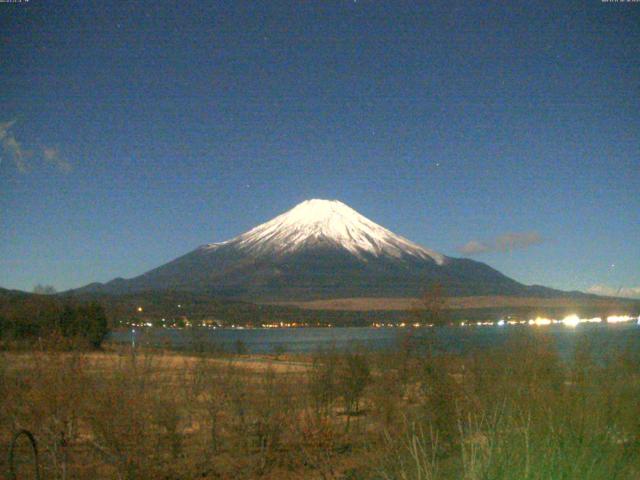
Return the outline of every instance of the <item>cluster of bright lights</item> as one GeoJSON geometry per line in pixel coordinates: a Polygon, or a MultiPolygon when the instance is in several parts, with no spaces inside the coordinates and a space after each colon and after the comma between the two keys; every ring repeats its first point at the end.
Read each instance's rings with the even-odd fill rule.
{"type": "Polygon", "coordinates": [[[538,317],[535,319],[531,319],[528,321],[529,325],[544,326],[550,325],[554,321],[551,319],[542,317],[538,317]]]}
{"type": "MultiPolygon", "coordinates": [[[[549,325],[564,325],[568,327],[576,327],[582,323],[603,323],[603,317],[581,318],[575,313],[560,319],[541,317],[531,318],[528,320],[515,320],[510,318],[506,320],[503,318],[495,322],[491,321],[475,322],[464,321],[460,322],[460,327],[467,327],[472,326],[483,327],[494,326],[503,327],[506,325],[530,325],[538,327],[543,327],[549,325]]],[[[372,327],[379,328],[391,327],[395,328],[412,326],[413,327],[433,327],[429,324],[425,325],[416,323],[412,324],[400,323],[376,323],[371,324],[372,327]]],[[[613,315],[606,318],[607,323],[612,323],[629,322],[638,319],[638,325],[640,325],[640,317],[634,317],[627,315],[613,315]]]]}
{"type": "Polygon", "coordinates": [[[387,323],[381,322],[373,322],[370,327],[377,328],[403,328],[407,327],[418,328],[430,328],[434,326],[433,324],[415,322],[413,323],[408,323],[402,322],[398,323],[388,322],[387,323]]]}
{"type": "Polygon", "coordinates": [[[509,325],[523,325],[528,323],[527,321],[523,320],[519,321],[515,320],[510,320],[506,323],[509,325]]]}
{"type": "Polygon", "coordinates": [[[135,322],[130,324],[131,327],[151,327],[154,325],[150,322],[135,322]]]}
{"type": "Polygon", "coordinates": [[[574,327],[581,323],[581,318],[574,314],[568,316],[563,319],[563,324],[570,327],[574,327]]]}
{"type": "MultiPolygon", "coordinates": [[[[628,315],[615,315],[611,316],[607,316],[607,322],[610,323],[620,323],[627,322],[635,320],[635,318],[628,315]]],[[[640,317],[638,319],[640,322],[640,317]]]]}
{"type": "Polygon", "coordinates": [[[261,324],[262,328],[290,328],[307,327],[308,325],[307,323],[291,322],[284,322],[280,321],[282,322],[266,323],[261,324]]]}
{"type": "MultiPolygon", "coordinates": [[[[562,324],[568,327],[574,327],[584,323],[603,323],[603,317],[581,318],[576,314],[572,314],[560,319],[555,319],[543,317],[538,317],[527,320],[510,320],[501,319],[496,322],[474,322],[478,326],[495,325],[501,327],[507,325],[521,325],[544,326],[555,324],[562,324]]],[[[640,317],[636,317],[627,315],[615,315],[606,317],[606,323],[619,323],[635,321],[640,325],[640,317]]],[[[474,325],[474,323],[462,322],[460,326],[474,325]]]]}

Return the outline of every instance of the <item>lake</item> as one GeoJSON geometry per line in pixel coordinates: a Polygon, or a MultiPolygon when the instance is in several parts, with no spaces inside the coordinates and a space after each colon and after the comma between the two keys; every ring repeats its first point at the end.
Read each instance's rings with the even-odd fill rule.
{"type": "Polygon", "coordinates": [[[527,325],[509,326],[488,326],[446,327],[431,329],[346,327],[342,328],[289,328],[267,329],[217,329],[195,328],[188,329],[136,328],[134,332],[123,330],[112,332],[108,340],[122,343],[131,341],[133,336],[137,344],[168,347],[179,349],[215,349],[233,352],[240,350],[247,353],[261,354],[279,352],[309,353],[324,349],[347,350],[357,348],[380,351],[397,347],[408,335],[413,339],[435,335],[441,348],[453,353],[462,353],[501,345],[513,334],[519,332],[546,332],[555,342],[562,357],[570,356],[577,342],[585,336],[590,340],[596,352],[613,352],[629,347],[640,350],[640,325],[633,321],[619,324],[582,324],[572,328],[564,325],[534,326],[527,325]]]}

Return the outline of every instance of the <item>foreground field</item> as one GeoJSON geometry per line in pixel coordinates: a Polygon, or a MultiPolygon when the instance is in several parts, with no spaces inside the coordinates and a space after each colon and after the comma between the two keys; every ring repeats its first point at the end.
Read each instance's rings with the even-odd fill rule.
{"type": "MultiPolygon", "coordinates": [[[[38,444],[41,479],[138,478],[190,479],[195,478],[228,479],[257,478],[280,479],[640,479],[640,351],[615,352],[605,359],[596,361],[587,342],[579,345],[572,362],[562,364],[550,339],[536,333],[519,331],[504,347],[460,357],[441,354],[431,339],[417,345],[409,336],[396,352],[375,354],[357,351],[346,353],[326,352],[306,357],[189,356],[157,351],[57,352],[4,353],[0,357],[0,474],[8,475],[7,455],[14,432],[24,428],[33,433],[38,444]]],[[[14,467],[21,478],[30,478],[35,463],[23,436],[14,446],[14,467]]]]}

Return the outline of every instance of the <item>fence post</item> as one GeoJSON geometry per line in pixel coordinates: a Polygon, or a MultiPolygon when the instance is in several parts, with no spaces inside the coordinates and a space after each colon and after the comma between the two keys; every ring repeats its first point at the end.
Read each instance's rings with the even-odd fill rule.
{"type": "Polygon", "coordinates": [[[14,463],[15,449],[19,437],[23,435],[27,437],[31,445],[33,453],[33,458],[35,469],[35,479],[40,480],[39,471],[39,466],[37,444],[34,435],[29,431],[25,429],[22,429],[14,434],[10,445],[8,462],[9,464],[9,480],[17,480],[14,463]]]}

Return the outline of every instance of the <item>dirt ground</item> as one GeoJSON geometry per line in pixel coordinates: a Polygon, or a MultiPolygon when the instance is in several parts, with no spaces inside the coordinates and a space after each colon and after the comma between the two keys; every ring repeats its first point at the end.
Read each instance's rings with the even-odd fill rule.
{"type": "MultiPolygon", "coordinates": [[[[603,298],[577,300],[573,298],[545,298],[523,297],[493,296],[476,296],[472,297],[450,297],[446,299],[446,304],[449,309],[523,307],[576,308],[580,307],[589,308],[628,308],[630,303],[622,300],[603,298]]],[[[306,309],[313,310],[369,311],[388,311],[407,310],[415,307],[419,300],[415,298],[343,298],[341,299],[333,299],[296,302],[278,302],[273,304],[280,305],[295,306],[306,309]]]]}

